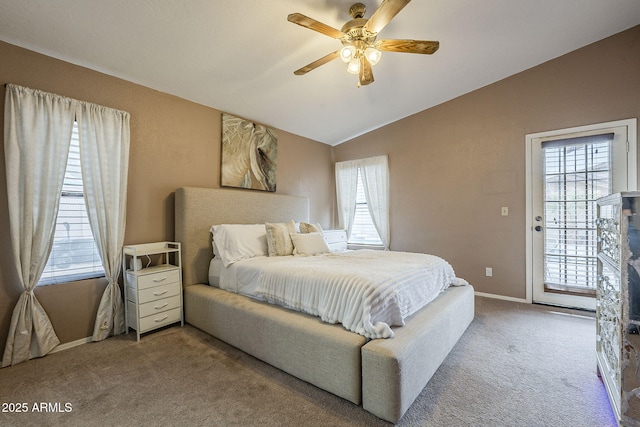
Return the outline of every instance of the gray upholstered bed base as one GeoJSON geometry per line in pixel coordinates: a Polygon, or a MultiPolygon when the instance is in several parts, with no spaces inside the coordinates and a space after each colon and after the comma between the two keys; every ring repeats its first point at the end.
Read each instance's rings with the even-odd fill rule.
{"type": "Polygon", "coordinates": [[[470,324],[474,317],[474,289],[470,286],[450,287],[428,305],[407,320],[405,326],[394,329],[395,338],[371,340],[362,349],[362,372],[363,408],[381,418],[391,422],[397,422],[411,405],[470,324]]]}
{"type": "Polygon", "coordinates": [[[186,321],[196,327],[286,372],[357,404],[361,402],[361,361],[360,348],[365,344],[366,338],[350,332],[338,325],[327,324],[317,318],[251,299],[206,285],[197,285],[185,288],[184,297],[186,321]]]}
{"type": "Polygon", "coordinates": [[[347,331],[340,326],[327,324],[314,317],[231,293],[206,285],[209,260],[212,256],[209,228],[212,224],[277,222],[292,219],[299,221],[308,220],[308,202],[306,198],[224,189],[183,188],[176,191],[176,240],[182,243],[185,318],[188,323],[288,373],[357,404],[362,404],[364,409],[387,421],[396,423],[411,405],[474,318],[474,294],[471,286],[449,288],[430,304],[408,319],[405,326],[394,329],[395,338],[367,341],[364,337],[347,331]]]}

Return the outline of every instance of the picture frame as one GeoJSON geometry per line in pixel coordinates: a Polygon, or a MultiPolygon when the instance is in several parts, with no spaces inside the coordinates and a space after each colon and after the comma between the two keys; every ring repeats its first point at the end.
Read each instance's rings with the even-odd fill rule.
{"type": "Polygon", "coordinates": [[[221,186],[275,192],[276,188],[277,164],[277,149],[278,135],[274,130],[264,125],[229,114],[223,112],[222,116],[221,167],[221,186]]]}

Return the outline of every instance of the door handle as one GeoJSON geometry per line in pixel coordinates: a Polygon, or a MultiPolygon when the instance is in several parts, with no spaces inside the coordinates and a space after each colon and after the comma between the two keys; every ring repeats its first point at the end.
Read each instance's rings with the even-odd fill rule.
{"type": "Polygon", "coordinates": [[[539,225],[535,227],[535,231],[540,232],[541,232],[543,228],[541,227],[543,226],[539,226],[539,225]]]}

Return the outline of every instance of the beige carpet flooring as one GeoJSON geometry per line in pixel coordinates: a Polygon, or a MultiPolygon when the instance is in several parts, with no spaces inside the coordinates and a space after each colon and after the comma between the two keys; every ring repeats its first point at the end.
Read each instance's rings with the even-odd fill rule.
{"type": "MultiPolygon", "coordinates": [[[[80,346],[0,370],[0,426],[385,426],[389,425],[355,405],[290,376],[231,347],[190,326],[174,326],[145,335],[137,344],[134,333],[80,346]]],[[[592,314],[476,297],[476,319],[398,425],[403,426],[615,426],[615,421],[602,384],[596,374],[595,349],[595,324],[592,314]]]]}

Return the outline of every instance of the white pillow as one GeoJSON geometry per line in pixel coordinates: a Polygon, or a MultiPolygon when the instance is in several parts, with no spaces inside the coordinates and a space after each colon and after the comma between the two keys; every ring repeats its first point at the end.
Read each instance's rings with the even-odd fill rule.
{"type": "Polygon", "coordinates": [[[212,243],[214,258],[220,258],[220,253],[217,247],[215,240],[213,240],[213,236],[217,227],[219,227],[218,225],[214,225],[210,227],[210,232],[212,236],[212,243]]]}
{"type": "Polygon", "coordinates": [[[211,230],[213,237],[213,247],[215,256],[220,256],[225,267],[237,261],[258,256],[266,256],[268,252],[266,233],[264,224],[254,224],[250,225],[238,224],[221,224],[223,225],[212,226],[211,230]]]}
{"type": "Polygon", "coordinates": [[[311,256],[324,253],[329,253],[331,251],[324,239],[323,235],[319,232],[314,232],[310,233],[297,233],[291,234],[291,239],[295,248],[294,254],[305,256],[311,256]]]}

